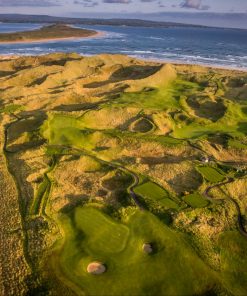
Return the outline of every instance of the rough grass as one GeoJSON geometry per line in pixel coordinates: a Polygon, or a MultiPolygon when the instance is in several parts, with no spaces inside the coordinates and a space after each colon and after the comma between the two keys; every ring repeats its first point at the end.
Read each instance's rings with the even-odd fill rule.
{"type": "Polygon", "coordinates": [[[247,264],[247,240],[236,231],[230,231],[222,234],[220,238],[219,242],[221,265],[221,274],[223,282],[225,285],[233,295],[245,295],[247,292],[246,280],[247,276],[247,269],[245,268],[247,264]]]}
{"type": "Polygon", "coordinates": [[[20,111],[25,109],[24,106],[19,105],[15,104],[11,104],[4,107],[5,108],[0,108],[0,113],[4,113],[9,114],[15,113],[16,111],[20,111]]]}
{"type": "Polygon", "coordinates": [[[230,148],[241,149],[239,150],[247,149],[247,144],[243,143],[240,141],[236,139],[229,139],[227,145],[228,143],[228,147],[230,148]]]}

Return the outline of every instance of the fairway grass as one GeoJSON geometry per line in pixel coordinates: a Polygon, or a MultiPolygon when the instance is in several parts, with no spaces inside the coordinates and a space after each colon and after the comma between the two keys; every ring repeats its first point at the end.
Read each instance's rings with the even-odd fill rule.
{"type": "Polygon", "coordinates": [[[205,199],[198,193],[193,193],[195,194],[186,195],[183,199],[187,204],[193,208],[201,208],[205,207],[210,203],[205,199]]]}
{"type": "Polygon", "coordinates": [[[246,238],[242,236],[236,231],[229,231],[222,234],[219,240],[218,246],[220,249],[221,260],[222,264],[221,266],[222,278],[223,282],[230,292],[234,295],[246,295],[246,286],[247,268],[246,270],[247,262],[247,242],[246,238]]]}
{"type": "Polygon", "coordinates": [[[75,223],[78,230],[82,232],[85,236],[85,240],[87,240],[88,252],[98,253],[99,252],[108,254],[113,253],[118,253],[122,251],[125,247],[128,239],[129,233],[129,229],[123,225],[118,223],[115,223],[110,219],[102,213],[92,208],[78,208],[75,212],[75,223]]]}
{"type": "Polygon", "coordinates": [[[107,217],[98,210],[90,207],[78,208],[70,217],[63,215],[60,220],[65,233],[64,244],[59,254],[53,258],[53,265],[60,269],[68,279],[80,287],[87,294],[96,295],[188,295],[201,294],[214,287],[217,283],[217,279],[212,271],[201,260],[186,242],[182,236],[174,232],[162,223],[151,213],[136,211],[129,219],[126,226],[107,217]],[[86,269],[88,264],[93,261],[98,261],[104,263],[107,269],[106,273],[99,276],[87,274],[86,269]],[[150,242],[154,245],[155,253],[149,256],[141,250],[144,242],[150,242]]]}
{"type": "Polygon", "coordinates": [[[217,183],[223,181],[225,178],[224,173],[218,169],[208,166],[197,166],[197,168],[196,168],[201,175],[208,181],[213,183],[217,183]]]}
{"type": "Polygon", "coordinates": [[[169,193],[164,189],[158,185],[154,183],[149,181],[136,187],[134,190],[135,193],[143,197],[145,201],[146,198],[158,202],[158,203],[166,208],[172,208],[176,209],[179,207],[178,206],[174,201],[169,198],[169,193]]]}

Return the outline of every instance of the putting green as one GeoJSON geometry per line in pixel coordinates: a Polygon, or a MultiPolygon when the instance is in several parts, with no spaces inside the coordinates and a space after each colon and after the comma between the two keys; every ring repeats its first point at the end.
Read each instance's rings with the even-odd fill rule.
{"type": "Polygon", "coordinates": [[[94,252],[111,253],[117,253],[123,250],[126,244],[129,234],[129,229],[125,226],[119,223],[115,223],[110,219],[106,216],[97,210],[93,208],[78,208],[75,212],[75,223],[78,229],[84,233],[87,243],[88,249],[94,252]]]}
{"type": "Polygon", "coordinates": [[[63,215],[61,221],[65,234],[64,244],[59,253],[53,257],[53,265],[59,275],[63,274],[68,279],[82,289],[87,295],[188,295],[201,294],[217,284],[217,280],[212,270],[208,268],[189,245],[182,236],[170,229],[156,218],[153,214],[143,211],[137,211],[130,217],[126,226],[114,221],[96,209],[89,207],[77,209],[71,217],[63,215]],[[93,276],[87,273],[86,269],[88,264],[93,261],[99,261],[105,264],[107,272],[99,276],[93,276]],[[151,242],[154,246],[154,254],[148,255],[141,250],[144,242],[151,242]]]}

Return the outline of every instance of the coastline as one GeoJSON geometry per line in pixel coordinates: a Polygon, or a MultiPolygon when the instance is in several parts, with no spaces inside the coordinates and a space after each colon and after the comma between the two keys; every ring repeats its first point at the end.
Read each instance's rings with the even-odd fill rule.
{"type": "Polygon", "coordinates": [[[130,56],[132,57],[142,61],[150,61],[156,63],[160,63],[164,64],[168,63],[173,65],[176,66],[187,66],[194,67],[196,66],[211,69],[221,70],[236,71],[247,73],[247,68],[243,68],[233,67],[225,65],[221,65],[206,63],[191,63],[189,62],[187,63],[183,61],[177,60],[159,59],[149,59],[141,58],[134,56],[130,56]]]}
{"type": "Polygon", "coordinates": [[[87,39],[104,37],[106,34],[105,32],[101,31],[94,31],[97,33],[88,36],[74,37],[69,37],[53,38],[37,39],[39,40],[28,39],[21,41],[0,41],[0,45],[4,44],[8,45],[9,44],[20,44],[37,43],[43,43],[60,41],[73,40],[87,39]]]}
{"type": "MultiPolygon", "coordinates": [[[[128,55],[129,56],[137,60],[139,60],[143,62],[151,62],[160,64],[164,64],[168,63],[173,65],[175,66],[196,67],[201,67],[210,69],[214,70],[222,70],[240,72],[247,73],[247,68],[241,68],[228,66],[213,64],[193,63],[189,63],[183,62],[179,60],[175,60],[157,59],[151,59],[128,55]]],[[[0,53],[0,61],[13,59],[17,59],[21,57],[26,57],[31,56],[33,55],[1,55],[0,53]]],[[[98,38],[103,37],[107,34],[104,32],[98,32],[98,33],[92,36],[83,38],[98,38]]],[[[71,37],[73,38],[65,38],[61,40],[69,40],[73,39],[77,40],[81,38],[75,38],[71,37]]],[[[41,54],[37,56],[48,55],[46,54],[41,54]]],[[[51,39],[50,42],[54,40],[56,41],[57,39],[51,39]]],[[[59,41],[62,39],[60,38],[57,40],[59,41]]],[[[41,42],[45,42],[43,41],[38,41],[41,42]]],[[[82,55],[80,56],[84,56],[86,55],[82,55]]],[[[89,56],[93,56],[95,55],[91,55],[89,56]]]]}

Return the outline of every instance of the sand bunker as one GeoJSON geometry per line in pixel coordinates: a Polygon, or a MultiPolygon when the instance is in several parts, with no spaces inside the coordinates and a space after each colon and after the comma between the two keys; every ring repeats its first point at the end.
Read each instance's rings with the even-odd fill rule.
{"type": "Polygon", "coordinates": [[[103,273],[107,270],[106,269],[105,265],[99,262],[93,262],[89,264],[87,268],[87,272],[94,275],[98,275],[103,273]]]}
{"type": "Polygon", "coordinates": [[[153,253],[153,248],[151,244],[149,243],[144,243],[142,247],[142,249],[144,253],[149,254],[153,253]]]}

